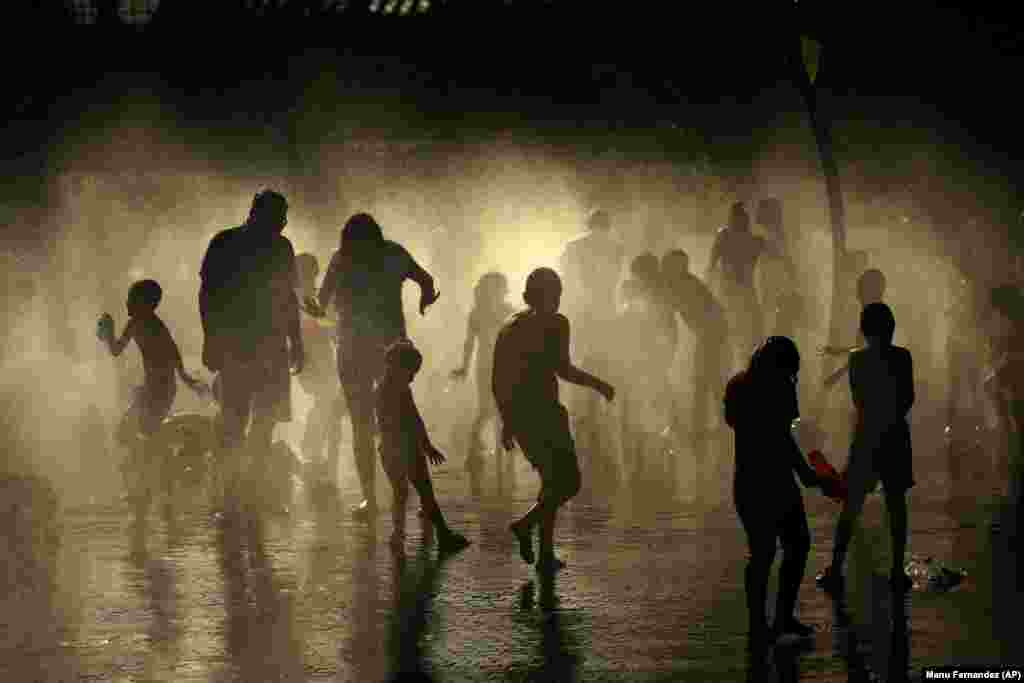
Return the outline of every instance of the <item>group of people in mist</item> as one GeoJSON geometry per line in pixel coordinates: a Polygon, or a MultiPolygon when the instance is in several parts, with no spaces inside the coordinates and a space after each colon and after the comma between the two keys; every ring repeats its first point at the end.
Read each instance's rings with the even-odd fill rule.
{"type": "MultiPolygon", "coordinates": [[[[756,214],[768,237],[756,235],[743,203],[732,205],[727,226],[717,232],[704,278],[692,272],[688,253],[679,249],[627,259],[606,210],[591,214],[584,234],[566,245],[557,270],[539,266],[527,276],[522,307],[509,303],[509,280],[501,272],[487,272],[476,283],[460,366],[449,371],[456,381],[468,377],[474,356],[477,409],[464,466],[478,480],[490,456],[500,477],[500,454],[519,449],[542,481],[537,503],[509,526],[523,560],[548,573],[563,566],[553,550],[558,510],[581,491],[585,478],[596,496],[677,478],[683,450],[664,448],[666,435],[688,441],[698,490],[708,485],[707,444],[729,432],[709,429],[709,417],[733,429],[735,450],[734,502],[751,549],[745,579],[752,653],[762,652],[780,637],[807,637],[814,629],[796,620],[796,602],[811,542],[799,482],[843,501],[835,533],[832,562],[819,579],[823,589],[841,594],[846,550],[865,498],[881,481],[889,514],[893,552],[891,579],[894,591],[909,590],[902,563],[907,534],[906,493],[914,484],[908,414],[916,396],[911,352],[892,343],[897,321],[884,299],[885,277],[860,263],[854,278],[860,307],[858,344],[823,351],[847,359],[825,382],[847,377],[852,401],[852,444],[843,481],[808,463],[794,436],[801,355],[794,340],[806,307],[782,228],[781,203],[765,199],[756,214]],[[680,402],[666,378],[679,352],[692,357],[691,400],[680,402]],[[783,549],[775,624],[768,626],[766,603],[770,571],[779,541],[783,549]],[[571,414],[559,398],[559,380],[585,389],[570,396],[571,414]],[[682,350],[677,316],[695,341],[682,350]],[[755,283],[758,270],[772,271],[768,289],[755,283]],[[483,441],[489,424],[496,423],[494,451],[483,441]],[[567,315],[559,313],[565,291],[567,315]],[[583,452],[584,478],[576,450],[583,452]]],[[[98,335],[116,357],[134,339],[142,355],[145,376],[117,433],[131,454],[126,472],[160,468],[175,434],[185,460],[211,452],[224,520],[238,519],[264,490],[293,472],[297,458],[273,438],[275,425],[292,420],[291,377],[314,399],[301,444],[305,476],[317,486],[337,482],[343,419],[351,424],[352,452],[363,496],[352,514],[369,523],[379,514],[375,480],[378,456],[393,491],[393,547],[404,547],[409,484],[415,488],[442,553],[458,552],[470,542],[449,526],[435,496],[428,467],[445,462],[409,388],[424,364],[423,355],[408,335],[401,290],[406,279],[419,286],[419,313],[424,316],[441,295],[434,278],[367,213],[352,215],[341,230],[340,245],[322,275],[315,255],[295,253],[284,232],[289,210],[285,196],[268,189],[255,196],[246,223],[214,235],[202,259],[199,310],[204,338],[201,361],[215,377],[210,387],[187,371],[171,332],[156,313],[163,291],[153,279],[135,282],[126,297],[128,320],[119,336],[109,314],[99,320],[98,335]],[[178,379],[200,394],[212,394],[219,408],[214,420],[171,414],[178,379]]],[[[991,383],[1008,419],[1024,419],[1017,327],[991,383]]],[[[160,475],[140,475],[132,493],[140,516],[145,518],[160,475]]],[[[992,302],[1010,317],[1022,308],[1019,290],[1003,287],[994,292],[992,302]]]]}

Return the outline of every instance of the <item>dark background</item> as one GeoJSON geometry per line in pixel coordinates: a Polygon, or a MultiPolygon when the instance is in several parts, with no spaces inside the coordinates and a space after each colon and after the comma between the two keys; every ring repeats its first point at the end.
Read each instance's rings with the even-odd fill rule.
{"type": "Polygon", "coordinates": [[[833,121],[840,169],[856,165],[872,193],[913,184],[921,168],[910,163],[908,149],[934,144],[930,170],[950,183],[922,200],[935,224],[959,225],[976,204],[984,205],[988,221],[1008,231],[1015,222],[1021,170],[1016,93],[1022,50],[1015,14],[1003,3],[972,3],[970,11],[913,1],[843,5],[827,2],[700,3],[449,0],[429,3],[339,2],[326,9],[318,2],[197,2],[162,0],[154,13],[141,1],[135,18],[117,10],[118,2],[44,2],[13,15],[12,34],[29,37],[10,57],[3,146],[9,201],[45,202],[45,178],[63,165],[72,145],[129,116],[146,119],[145,96],[172,103],[175,135],[229,165],[276,164],[293,175],[315,177],[302,146],[335,135],[372,132],[390,140],[467,141],[505,132],[569,149],[579,163],[628,138],[632,156],[689,163],[702,158],[728,173],[743,175],[759,147],[771,143],[781,113],[799,117],[804,110],[786,56],[802,32],[824,45],[818,85],[823,109],[833,121]],[[314,112],[294,105],[326,72],[347,88],[326,90],[314,112]],[[271,158],[254,159],[253,140],[276,140],[271,158]],[[341,133],[335,123],[341,115],[350,123],[341,133]]]}

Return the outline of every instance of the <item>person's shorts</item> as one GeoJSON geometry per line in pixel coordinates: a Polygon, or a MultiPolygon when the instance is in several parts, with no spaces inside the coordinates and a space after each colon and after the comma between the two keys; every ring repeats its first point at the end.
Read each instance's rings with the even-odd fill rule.
{"type": "Polygon", "coordinates": [[[220,389],[222,406],[225,413],[237,412],[241,415],[270,419],[276,422],[287,422],[291,420],[291,375],[287,347],[283,347],[266,352],[257,357],[247,358],[228,356],[225,360],[220,376],[220,389]]]}
{"type": "Polygon", "coordinates": [[[172,383],[166,386],[155,387],[145,385],[137,387],[132,390],[132,398],[129,409],[124,417],[118,430],[118,440],[123,443],[131,441],[138,434],[148,437],[153,436],[160,428],[172,409],[176,393],[176,384],[172,383]]]}
{"type": "Polygon", "coordinates": [[[846,470],[849,499],[856,506],[866,495],[874,490],[880,481],[887,493],[902,494],[915,485],[912,469],[912,457],[909,425],[899,425],[880,436],[873,437],[860,433],[855,434],[850,451],[850,455],[846,470]]]}
{"type": "Polygon", "coordinates": [[[560,403],[550,405],[536,405],[517,411],[510,418],[514,423],[509,427],[525,458],[539,472],[542,482],[539,497],[542,501],[551,496],[566,500],[576,494],[580,488],[581,474],[570,429],[568,412],[560,403]]]}

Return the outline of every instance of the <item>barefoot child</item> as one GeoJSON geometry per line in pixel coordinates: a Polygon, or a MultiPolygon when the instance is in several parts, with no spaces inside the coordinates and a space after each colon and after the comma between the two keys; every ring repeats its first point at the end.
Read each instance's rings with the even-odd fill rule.
{"type": "MultiPolygon", "coordinates": [[[[469,315],[467,334],[463,349],[462,366],[452,372],[452,378],[460,380],[466,377],[475,346],[477,350],[475,379],[478,396],[477,416],[471,428],[471,443],[465,466],[472,475],[479,476],[484,464],[480,452],[482,446],[481,433],[488,423],[497,416],[491,382],[496,339],[503,322],[516,311],[506,300],[509,285],[506,276],[498,272],[489,272],[482,276],[474,289],[475,299],[474,307],[469,315]]],[[[500,437],[496,442],[495,455],[500,456],[500,437]]]]}
{"type": "Polygon", "coordinates": [[[890,577],[893,588],[902,592],[910,588],[910,582],[903,569],[907,530],[906,492],[913,484],[910,431],[907,415],[914,402],[913,364],[910,351],[891,344],[896,324],[892,312],[886,304],[878,302],[866,305],[861,315],[861,330],[868,346],[851,354],[849,364],[850,389],[856,412],[854,432],[847,469],[848,495],[835,532],[832,564],[820,579],[822,587],[832,593],[843,593],[843,566],[855,523],[860,514],[867,494],[882,481],[892,537],[892,565],[890,577]]]}
{"type": "Polygon", "coordinates": [[[558,312],[562,291],[561,279],[551,268],[538,268],[528,276],[523,298],[529,308],[511,317],[500,330],[496,343],[492,384],[496,403],[503,426],[502,442],[505,449],[512,449],[518,443],[527,459],[540,474],[542,484],[537,503],[522,518],[511,525],[510,529],[519,541],[521,557],[530,565],[535,559],[531,536],[535,526],[541,526],[539,570],[550,571],[558,569],[562,564],[554,557],[553,536],[558,509],[579,492],[581,479],[567,413],[558,398],[558,378],[573,384],[594,389],[611,402],[615,392],[608,383],[575,367],[569,358],[570,338],[570,322],[558,312]]]}
{"type": "Polygon", "coordinates": [[[384,360],[385,366],[384,375],[375,389],[375,399],[378,428],[381,438],[379,450],[383,468],[391,483],[394,494],[394,530],[391,540],[392,546],[403,546],[405,538],[405,514],[409,482],[413,484],[420,498],[426,518],[432,522],[438,535],[439,550],[443,553],[456,552],[470,543],[461,535],[450,529],[437,504],[426,460],[435,465],[445,463],[445,457],[431,442],[409,386],[422,366],[423,356],[409,340],[399,340],[387,349],[384,360]]]}
{"type": "MultiPolygon", "coordinates": [[[[144,383],[134,391],[134,398],[118,429],[118,440],[123,446],[144,443],[155,435],[169,414],[176,394],[175,373],[189,387],[201,395],[207,393],[204,385],[185,371],[177,344],[156,311],[162,297],[162,289],[155,280],[142,280],[133,284],[129,291],[126,304],[129,319],[120,337],[115,339],[113,318],[105,313],[98,322],[97,335],[106,345],[113,356],[119,356],[133,339],[142,354],[144,370],[144,383]]],[[[136,449],[133,458],[137,461],[143,453],[136,449]]],[[[149,500],[144,491],[139,494],[143,500],[149,500]]]]}

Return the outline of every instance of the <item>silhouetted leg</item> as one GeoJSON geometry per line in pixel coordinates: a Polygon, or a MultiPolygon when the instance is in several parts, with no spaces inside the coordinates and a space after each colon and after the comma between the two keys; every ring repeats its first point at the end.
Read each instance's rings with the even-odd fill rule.
{"type": "Polygon", "coordinates": [[[406,465],[403,461],[404,454],[396,452],[394,453],[382,453],[382,464],[393,490],[393,505],[392,512],[393,522],[392,545],[400,545],[404,543],[406,535],[406,513],[409,484],[409,473],[406,465]]]}
{"type": "Polygon", "coordinates": [[[780,537],[783,550],[783,559],[780,570],[775,621],[777,629],[781,629],[795,619],[795,609],[800,586],[803,579],[810,547],[810,534],[802,499],[797,491],[797,499],[782,521],[780,537]]]}
{"type": "Polygon", "coordinates": [[[345,376],[343,384],[346,398],[351,416],[354,454],[356,467],[363,493],[365,506],[375,509],[375,473],[374,450],[374,417],[372,381],[365,377],[351,377],[345,376]]]}
{"type": "Polygon", "coordinates": [[[886,506],[889,517],[892,553],[891,580],[899,582],[897,587],[906,587],[909,582],[905,577],[904,564],[908,527],[908,510],[905,492],[901,490],[890,492],[886,489],[885,494],[886,506]]]}
{"type": "Polygon", "coordinates": [[[747,532],[750,554],[744,577],[749,619],[749,647],[752,652],[761,651],[768,643],[768,630],[766,603],[767,599],[769,577],[776,550],[776,530],[771,526],[759,521],[743,525],[747,532]]]}
{"type": "Polygon", "coordinates": [[[342,425],[344,400],[339,389],[338,395],[329,398],[330,412],[326,431],[327,443],[327,482],[332,486],[337,484],[340,455],[340,448],[342,433],[342,425]]]}

